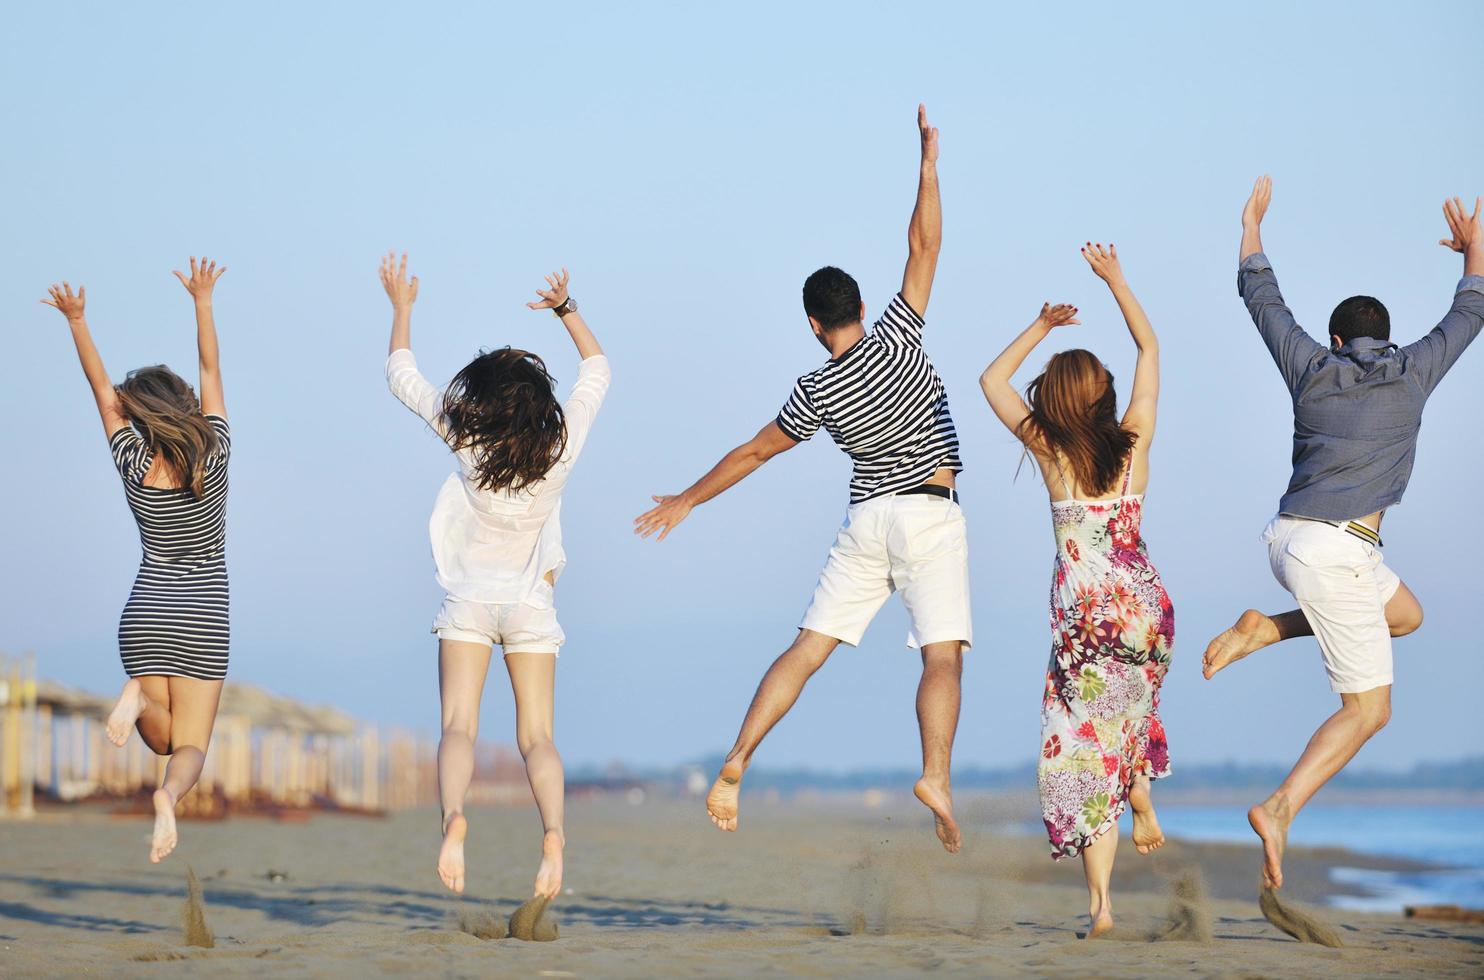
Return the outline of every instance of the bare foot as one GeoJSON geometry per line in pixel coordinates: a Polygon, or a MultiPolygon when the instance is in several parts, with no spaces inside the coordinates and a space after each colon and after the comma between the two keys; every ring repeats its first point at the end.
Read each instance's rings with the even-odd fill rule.
{"type": "Polygon", "coordinates": [[[178,839],[174,807],[177,800],[166,790],[162,788],[155,791],[152,797],[156,815],[151,844],[150,861],[158,864],[175,849],[178,839]]]}
{"type": "Polygon", "coordinates": [[[1111,931],[1114,927],[1114,921],[1109,907],[1103,906],[1090,913],[1090,927],[1085,939],[1095,939],[1111,931]]]}
{"type": "Polygon", "coordinates": [[[1282,886],[1282,861],[1285,849],[1288,830],[1293,818],[1286,797],[1275,794],[1261,805],[1255,806],[1248,811],[1249,824],[1262,840],[1264,853],[1263,882],[1265,886],[1276,889],[1282,886]]]}
{"type": "Polygon", "coordinates": [[[740,782],[745,768],[739,760],[729,759],[724,764],[718,777],[706,798],[706,809],[713,823],[721,830],[733,832],[737,829],[740,788],[740,782]]]}
{"type": "Polygon", "coordinates": [[[457,894],[462,894],[465,886],[465,869],[464,842],[467,831],[467,821],[462,813],[454,813],[445,821],[444,836],[438,859],[437,872],[444,885],[457,894]]]}
{"type": "Polygon", "coordinates": [[[1255,609],[1249,609],[1243,613],[1232,627],[1224,631],[1211,641],[1203,657],[1203,675],[1208,681],[1220,670],[1255,651],[1280,640],[1277,628],[1271,618],[1255,609]]]}
{"type": "Polygon", "coordinates": [[[148,698],[144,695],[140,681],[136,679],[130,679],[124,685],[117,703],[108,717],[106,724],[106,734],[109,741],[116,746],[121,747],[125,745],[137,720],[149,704],[148,698]]]}
{"type": "Polygon", "coordinates": [[[563,853],[565,841],[564,833],[560,828],[545,831],[542,844],[543,856],[535,881],[534,896],[553,900],[560,893],[563,874],[563,853]]]}
{"type": "Polygon", "coordinates": [[[1139,854],[1147,854],[1164,846],[1165,838],[1157,819],[1150,792],[1150,780],[1146,777],[1140,777],[1135,779],[1129,790],[1128,799],[1133,815],[1133,826],[1132,839],[1139,854]]]}
{"type": "Polygon", "coordinates": [[[945,849],[950,853],[958,853],[961,847],[961,832],[953,816],[951,793],[946,785],[940,786],[923,777],[914,785],[914,795],[933,812],[936,823],[936,832],[945,849]]]}

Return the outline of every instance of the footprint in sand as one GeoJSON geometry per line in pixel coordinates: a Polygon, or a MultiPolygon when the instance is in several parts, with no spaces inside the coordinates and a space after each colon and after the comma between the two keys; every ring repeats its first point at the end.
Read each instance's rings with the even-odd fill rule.
{"type": "Polygon", "coordinates": [[[545,920],[544,916],[551,900],[543,896],[537,896],[524,903],[511,916],[509,922],[509,934],[512,938],[529,941],[545,942],[554,941],[560,937],[557,922],[545,920]]]}
{"type": "Polygon", "coordinates": [[[480,911],[472,913],[460,913],[458,921],[460,931],[482,940],[494,940],[503,939],[508,935],[507,925],[499,916],[487,911],[480,911]]]}

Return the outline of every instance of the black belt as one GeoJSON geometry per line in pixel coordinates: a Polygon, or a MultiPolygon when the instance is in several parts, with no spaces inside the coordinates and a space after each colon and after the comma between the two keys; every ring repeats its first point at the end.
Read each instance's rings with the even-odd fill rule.
{"type": "Polygon", "coordinates": [[[936,484],[924,484],[895,493],[899,496],[923,494],[937,496],[958,503],[959,499],[956,489],[936,484]]]}

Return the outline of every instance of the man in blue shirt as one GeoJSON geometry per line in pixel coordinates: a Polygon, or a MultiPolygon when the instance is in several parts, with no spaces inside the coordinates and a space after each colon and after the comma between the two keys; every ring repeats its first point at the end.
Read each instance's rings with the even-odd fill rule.
{"type": "Polygon", "coordinates": [[[1400,501],[1412,470],[1422,412],[1427,398],[1484,326],[1484,240],[1478,200],[1471,216],[1458,198],[1443,205],[1451,236],[1440,243],[1464,255],[1464,273],[1446,317],[1424,337],[1402,348],[1391,342],[1389,312],[1376,298],[1353,296],[1338,305],[1329,319],[1330,347],[1322,346],[1301,329],[1283,300],[1272,266],[1263,252],[1259,229],[1271,198],[1271,179],[1260,177],[1244,209],[1238,286],[1240,293],[1292,395],[1294,411],[1293,474],[1278,513],[1263,534],[1274,576],[1296,599],[1300,608],[1271,617],[1250,609],[1209,645],[1204,658],[1205,678],[1256,650],[1293,636],[1316,636],[1333,690],[1341,696],[1341,708],[1321,726],[1281,786],[1247,815],[1264,846],[1264,885],[1281,888],[1283,851],[1292,817],[1389,721],[1392,678],[1391,638],[1413,632],[1422,624],[1422,609],[1415,596],[1382,561],[1380,530],[1384,510],[1400,501]]]}

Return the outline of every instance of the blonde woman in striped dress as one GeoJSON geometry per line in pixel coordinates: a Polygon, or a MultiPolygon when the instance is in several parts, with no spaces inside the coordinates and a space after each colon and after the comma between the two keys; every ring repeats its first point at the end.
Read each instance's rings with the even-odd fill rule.
{"type": "Polygon", "coordinates": [[[227,468],[230,445],[212,306],[212,289],[226,268],[192,257],[189,276],[174,272],[194,299],[199,351],[199,400],[187,382],[163,365],[135,369],[117,387],[111,382],[89,332],[84,313],[85,289],[73,293],[69,283],[51,287],[46,303],[66,315],[82,368],[90,385],[138,528],[143,552],[139,571],[119,623],[119,646],[127,681],[106,725],[109,740],[123,746],[134,727],[155,754],[171,756],[161,785],[152,796],[156,814],[149,859],[157,864],[177,846],[174,806],[199,780],[213,727],[229,653],[228,583],[224,557],[227,468]]]}

